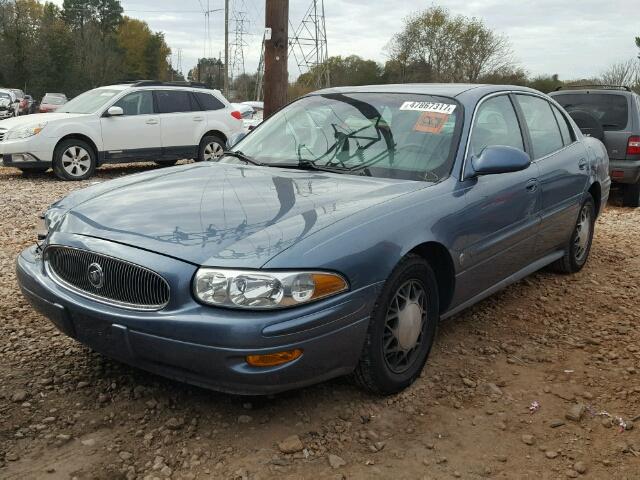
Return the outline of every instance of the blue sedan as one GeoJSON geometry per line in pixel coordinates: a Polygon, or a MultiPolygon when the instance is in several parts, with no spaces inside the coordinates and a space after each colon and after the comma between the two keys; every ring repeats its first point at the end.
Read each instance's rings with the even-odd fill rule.
{"type": "Polygon", "coordinates": [[[369,391],[387,395],[407,387],[419,376],[431,349],[439,322],[547,265],[562,273],[577,273],[587,262],[596,218],[607,201],[610,183],[606,150],[599,141],[583,135],[563,109],[550,98],[534,90],[508,86],[426,84],[335,88],[310,94],[284,108],[230,148],[220,162],[191,164],[133,175],[76,191],[51,206],[43,215],[38,244],[22,252],[17,261],[18,281],[27,300],[65,333],[104,355],[161,375],[213,389],[243,394],[268,394],[348,374],[369,391]]]}

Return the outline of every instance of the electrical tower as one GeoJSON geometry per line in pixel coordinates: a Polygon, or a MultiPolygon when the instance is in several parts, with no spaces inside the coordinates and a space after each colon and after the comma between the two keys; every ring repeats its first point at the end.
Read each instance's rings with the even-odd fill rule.
{"type": "Polygon", "coordinates": [[[245,49],[249,46],[244,37],[248,34],[247,26],[248,22],[246,12],[235,10],[236,2],[234,2],[234,9],[232,13],[232,22],[233,26],[232,35],[232,40],[229,46],[231,54],[230,55],[230,76],[232,81],[236,77],[245,73],[245,49]]]}
{"type": "Polygon", "coordinates": [[[325,19],[324,0],[313,0],[297,29],[290,24],[293,34],[289,36],[289,53],[295,61],[301,74],[313,71],[312,77],[305,83],[315,88],[321,88],[330,86],[330,72],[327,64],[328,50],[325,19]]]}

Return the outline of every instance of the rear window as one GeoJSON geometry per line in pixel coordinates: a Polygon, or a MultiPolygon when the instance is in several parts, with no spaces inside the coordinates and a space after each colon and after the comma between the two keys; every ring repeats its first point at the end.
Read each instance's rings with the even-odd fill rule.
{"type": "Polygon", "coordinates": [[[204,110],[217,110],[222,109],[226,106],[222,102],[212,95],[207,93],[196,92],[195,95],[197,98],[199,103],[204,110]]]}
{"type": "Polygon", "coordinates": [[[588,94],[565,94],[553,95],[553,98],[559,103],[570,113],[577,110],[587,112],[597,119],[604,129],[609,131],[622,130],[626,128],[628,120],[628,104],[626,96],[613,94],[599,94],[592,93],[588,94]]]}
{"type": "Polygon", "coordinates": [[[48,96],[46,94],[42,101],[42,103],[46,103],[54,105],[61,105],[65,103],[66,103],[64,98],[57,96],[48,96]]]}

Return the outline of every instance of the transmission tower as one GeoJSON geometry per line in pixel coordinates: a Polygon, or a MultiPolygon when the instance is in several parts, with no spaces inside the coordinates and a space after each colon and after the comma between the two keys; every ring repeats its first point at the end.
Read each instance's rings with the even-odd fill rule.
{"type": "Polygon", "coordinates": [[[313,71],[313,76],[307,83],[311,86],[317,88],[329,87],[330,81],[329,68],[327,64],[328,50],[325,19],[324,0],[313,0],[297,29],[290,23],[290,28],[294,35],[289,35],[289,55],[293,57],[301,74],[313,71]]]}
{"type": "Polygon", "coordinates": [[[232,12],[232,23],[233,27],[232,34],[232,40],[229,46],[230,50],[230,76],[232,81],[237,76],[245,73],[245,49],[249,46],[244,37],[248,34],[247,27],[249,23],[245,12],[236,10],[236,4],[234,1],[234,9],[232,12]]]}

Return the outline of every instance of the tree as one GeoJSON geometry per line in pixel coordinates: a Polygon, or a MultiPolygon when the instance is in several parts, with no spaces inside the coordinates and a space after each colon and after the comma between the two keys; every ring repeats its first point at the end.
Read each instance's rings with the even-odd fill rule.
{"type": "Polygon", "coordinates": [[[640,82],[640,71],[637,59],[629,59],[629,60],[617,62],[610,65],[601,75],[601,82],[606,85],[630,86],[637,86],[640,82]]]}
{"type": "Polygon", "coordinates": [[[403,30],[392,38],[389,47],[396,75],[401,74],[400,81],[405,81],[404,74],[410,73],[413,80],[443,82],[477,82],[482,77],[515,69],[512,53],[507,39],[489,29],[481,20],[460,15],[454,16],[444,7],[434,6],[407,19],[403,30]]]}

